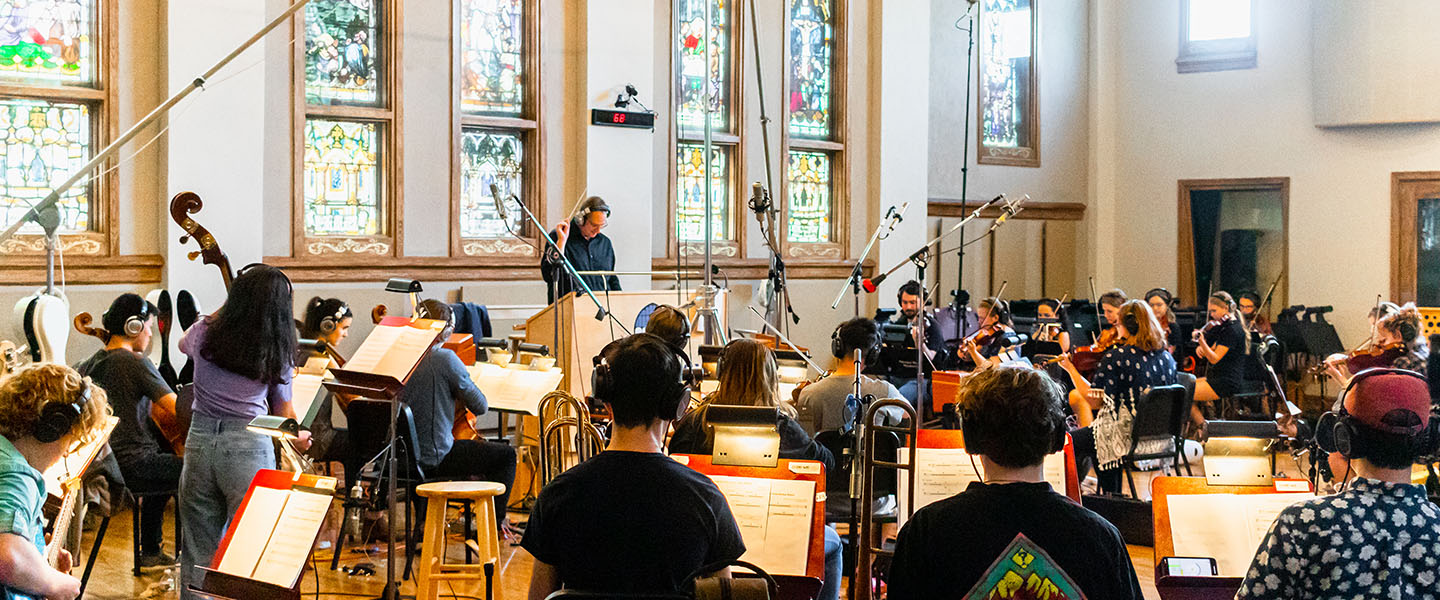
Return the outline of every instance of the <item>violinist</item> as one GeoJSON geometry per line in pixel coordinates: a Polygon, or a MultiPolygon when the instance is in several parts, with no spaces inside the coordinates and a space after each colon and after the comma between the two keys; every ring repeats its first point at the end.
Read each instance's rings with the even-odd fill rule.
{"type": "MultiPolygon", "coordinates": [[[[1210,295],[1207,305],[1209,320],[1201,332],[1196,332],[1196,358],[1204,360],[1210,364],[1205,377],[1197,379],[1194,395],[1194,402],[1212,402],[1222,398],[1231,396],[1241,391],[1244,373],[1244,363],[1242,357],[1248,352],[1243,318],[1238,311],[1232,297],[1223,290],[1210,295]]],[[[1197,404],[1192,406],[1191,420],[1197,431],[1203,430],[1205,419],[1197,404]]]]}
{"type": "Polygon", "coordinates": [[[1420,313],[1413,303],[1408,303],[1382,317],[1376,322],[1374,342],[1370,348],[1345,354],[1345,360],[1326,360],[1327,373],[1341,386],[1347,385],[1353,373],[1370,368],[1385,367],[1410,370],[1423,374],[1427,372],[1429,349],[1427,342],[1421,334],[1423,327],[1420,313]]]}
{"type": "Polygon", "coordinates": [[[1259,294],[1253,291],[1242,291],[1236,296],[1237,306],[1245,321],[1249,326],[1249,330],[1264,335],[1273,335],[1273,330],[1268,318],[1258,312],[1261,301],[1259,294]]]}
{"type": "Polygon", "coordinates": [[[1115,330],[1119,317],[1119,308],[1129,299],[1123,290],[1114,289],[1103,294],[1099,298],[1099,302],[1102,313],[1103,321],[1100,325],[1101,329],[1096,339],[1094,340],[1095,344],[1103,348],[1113,344],[1118,339],[1115,330]]]}
{"type": "MultiPolygon", "coordinates": [[[[488,405],[484,395],[474,383],[464,365],[454,352],[441,346],[453,331],[454,323],[452,308],[440,300],[426,299],[418,305],[416,317],[446,322],[446,326],[431,351],[418,363],[398,399],[410,407],[416,432],[416,458],[428,476],[434,477],[497,482],[506,486],[495,502],[496,519],[501,535],[509,537],[513,534],[506,518],[508,499],[513,487],[517,466],[516,451],[510,444],[485,440],[455,439],[453,431],[457,402],[463,404],[472,414],[481,415],[488,411],[488,405]]],[[[424,523],[423,511],[418,522],[424,523]]]]}
{"type": "Polygon", "coordinates": [[[1000,363],[999,355],[1006,348],[1001,344],[1005,336],[1014,333],[1008,303],[994,297],[989,297],[982,300],[977,306],[976,313],[981,326],[974,334],[962,341],[957,354],[969,359],[976,369],[1000,363]]]}
{"type": "Polygon", "coordinates": [[[1037,321],[1031,333],[1031,339],[1038,342],[1053,342],[1058,344],[1063,352],[1068,352],[1071,347],[1071,339],[1066,324],[1068,320],[1064,315],[1064,308],[1058,300],[1047,298],[1039,301],[1037,308],[1037,321]]]}
{"type": "Polygon", "coordinates": [[[1087,381],[1067,358],[1060,362],[1076,387],[1070,394],[1070,404],[1082,428],[1072,432],[1078,460],[1089,456],[1095,464],[1100,485],[1104,491],[1119,493],[1121,482],[1120,460],[1130,451],[1132,426],[1137,402],[1148,388],[1177,383],[1176,362],[1166,348],[1163,331],[1147,303],[1132,299],[1122,305],[1116,327],[1118,342],[1105,351],[1094,374],[1087,381]]]}
{"type": "MultiPolygon", "coordinates": [[[[909,357],[914,357],[915,342],[920,336],[921,323],[923,322],[924,353],[928,364],[927,369],[945,368],[949,363],[944,354],[945,346],[945,338],[938,322],[926,309],[928,293],[918,281],[910,280],[901,286],[897,294],[899,310],[891,321],[892,324],[908,326],[908,342],[905,346],[910,349],[909,357]]],[[[913,374],[899,373],[892,373],[889,379],[900,391],[901,395],[913,405],[917,402],[918,390],[913,371],[909,372],[913,374]]]]}
{"type": "MultiPolygon", "coordinates": [[[[320,341],[332,350],[347,337],[353,321],[353,312],[347,303],[337,298],[322,298],[317,296],[307,302],[303,318],[297,322],[300,338],[320,341]]],[[[344,461],[347,457],[347,429],[338,426],[334,413],[338,408],[332,393],[326,391],[311,425],[312,445],[308,453],[313,458],[321,462],[344,461]]],[[[327,354],[314,347],[304,347],[299,350],[296,364],[303,367],[310,358],[324,358],[330,362],[330,367],[340,367],[327,354]]],[[[356,473],[351,472],[360,465],[347,463],[345,472],[348,485],[353,483],[356,473]]]]}
{"type": "MultiPolygon", "coordinates": [[[[176,395],[147,356],[158,312],[156,307],[137,294],[125,293],[116,298],[102,316],[103,333],[108,337],[104,347],[74,368],[105,390],[118,421],[109,441],[127,488],[137,495],[177,489],[184,463],[148,416],[152,404],[174,417],[176,395]]],[[[139,569],[147,571],[174,565],[176,561],[173,556],[162,551],[164,514],[167,498],[150,498],[140,504],[140,545],[139,569]]]]}
{"type": "Polygon", "coordinates": [[[1165,335],[1167,349],[1174,355],[1182,342],[1180,328],[1171,311],[1174,304],[1173,297],[1166,288],[1154,288],[1146,293],[1145,299],[1165,335]]]}

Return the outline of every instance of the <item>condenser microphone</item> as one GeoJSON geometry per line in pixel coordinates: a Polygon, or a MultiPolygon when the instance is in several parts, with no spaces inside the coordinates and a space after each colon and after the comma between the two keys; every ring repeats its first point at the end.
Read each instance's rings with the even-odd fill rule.
{"type": "Polygon", "coordinates": [[[752,195],[749,204],[749,208],[757,214],[757,215],[768,211],[771,207],[765,196],[764,188],[760,182],[754,182],[752,185],[752,195]]]}
{"type": "Polygon", "coordinates": [[[882,274],[872,279],[870,278],[866,278],[862,280],[862,288],[868,293],[875,293],[881,283],[887,278],[888,274],[882,274]]]}
{"type": "Polygon", "coordinates": [[[501,194],[497,184],[492,182],[489,186],[495,206],[497,212],[502,220],[508,221],[508,210],[506,209],[504,199],[501,194]]]}

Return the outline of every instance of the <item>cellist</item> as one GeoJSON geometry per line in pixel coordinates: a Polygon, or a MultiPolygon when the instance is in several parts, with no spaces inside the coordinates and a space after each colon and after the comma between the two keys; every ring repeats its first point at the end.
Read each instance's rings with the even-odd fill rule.
{"type": "MultiPolygon", "coordinates": [[[[74,367],[82,376],[86,376],[107,392],[114,413],[119,420],[108,442],[127,486],[136,495],[177,489],[184,460],[175,453],[183,447],[183,436],[177,431],[164,434],[160,424],[141,415],[169,415],[170,426],[174,426],[176,395],[147,356],[158,312],[156,307],[137,294],[127,293],[116,298],[102,317],[102,331],[96,332],[105,338],[105,347],[74,367]],[[162,448],[159,439],[166,439],[172,447],[162,448]]],[[[146,571],[176,565],[176,559],[161,549],[166,498],[147,498],[139,507],[140,569],[146,571]]]]}
{"type": "MultiPolygon", "coordinates": [[[[398,399],[411,408],[416,434],[416,458],[429,477],[492,481],[503,484],[506,489],[495,501],[496,520],[502,535],[510,536],[510,526],[506,518],[508,498],[513,488],[517,465],[516,450],[509,444],[478,439],[456,439],[453,433],[457,402],[463,404],[472,414],[479,415],[488,411],[488,405],[484,395],[474,383],[460,358],[452,351],[441,346],[453,331],[454,321],[452,308],[440,300],[426,299],[418,305],[415,317],[444,321],[446,325],[435,346],[415,368],[398,399]]],[[[424,523],[423,511],[418,521],[424,523]]]]}

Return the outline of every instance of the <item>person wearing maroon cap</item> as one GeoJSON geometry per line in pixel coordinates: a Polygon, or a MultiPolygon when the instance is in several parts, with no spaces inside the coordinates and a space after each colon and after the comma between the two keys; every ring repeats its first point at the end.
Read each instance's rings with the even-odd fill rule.
{"type": "Polygon", "coordinates": [[[1433,454],[1437,443],[1435,428],[1431,426],[1429,390],[1424,376],[1402,369],[1373,369],[1357,373],[1341,397],[1339,409],[1323,416],[1317,426],[1316,440],[1322,449],[1342,459],[1336,472],[1344,489],[1338,494],[1297,503],[1280,512],[1258,551],[1236,597],[1240,599],[1333,599],[1346,598],[1440,599],[1440,508],[1428,501],[1424,487],[1411,483],[1411,466],[1417,458],[1433,454]]]}

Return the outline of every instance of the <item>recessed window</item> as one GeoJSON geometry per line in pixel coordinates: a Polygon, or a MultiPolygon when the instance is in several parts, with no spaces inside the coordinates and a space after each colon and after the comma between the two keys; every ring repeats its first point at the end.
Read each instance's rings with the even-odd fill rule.
{"type": "Polygon", "coordinates": [[[1179,51],[1176,68],[1182,73],[1255,68],[1257,63],[1254,21],[1254,8],[1250,0],[1182,0],[1179,51]]]}

